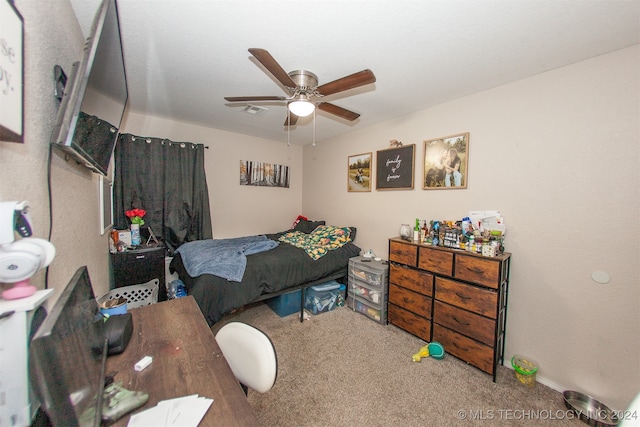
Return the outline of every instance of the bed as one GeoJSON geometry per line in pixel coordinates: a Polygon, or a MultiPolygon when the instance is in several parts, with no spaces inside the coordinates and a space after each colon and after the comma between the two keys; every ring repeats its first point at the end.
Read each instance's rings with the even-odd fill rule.
{"type": "Polygon", "coordinates": [[[300,220],[293,229],[273,234],[260,235],[275,247],[245,256],[243,273],[239,281],[208,273],[190,275],[189,271],[193,272],[193,263],[203,261],[202,252],[189,253],[178,248],[170,264],[170,272],[176,273],[187,289],[187,294],[193,296],[210,326],[235,309],[242,307],[251,303],[268,299],[289,292],[333,280],[340,280],[347,276],[349,259],[360,254],[360,248],[353,243],[356,232],[355,227],[339,227],[347,232],[346,243],[342,243],[339,247],[328,250],[316,259],[310,255],[308,248],[299,247],[281,240],[293,237],[312,237],[329,228],[323,221],[300,220]]]}

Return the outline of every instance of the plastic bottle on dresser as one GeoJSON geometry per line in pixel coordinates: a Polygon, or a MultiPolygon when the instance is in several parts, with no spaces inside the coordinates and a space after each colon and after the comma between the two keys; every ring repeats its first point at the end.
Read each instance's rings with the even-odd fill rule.
{"type": "Polygon", "coordinates": [[[461,224],[462,232],[465,236],[466,235],[473,232],[470,229],[470,224],[471,226],[470,218],[468,217],[464,217],[462,220],[461,224]]]}
{"type": "Polygon", "coordinates": [[[439,223],[438,221],[434,221],[433,226],[433,232],[432,245],[434,246],[438,246],[439,244],[439,223]]]}

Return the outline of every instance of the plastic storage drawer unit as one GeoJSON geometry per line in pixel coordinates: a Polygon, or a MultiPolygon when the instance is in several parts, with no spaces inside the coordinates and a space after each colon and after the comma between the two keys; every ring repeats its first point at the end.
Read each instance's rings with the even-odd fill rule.
{"type": "Polygon", "coordinates": [[[363,314],[381,324],[386,324],[387,320],[388,274],[388,262],[383,260],[376,261],[369,258],[359,257],[350,258],[349,265],[349,283],[347,304],[352,309],[363,314]]]}

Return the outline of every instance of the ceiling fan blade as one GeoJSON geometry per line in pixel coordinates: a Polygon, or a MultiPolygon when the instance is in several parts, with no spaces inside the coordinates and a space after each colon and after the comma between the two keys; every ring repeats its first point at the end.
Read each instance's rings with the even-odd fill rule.
{"type": "Polygon", "coordinates": [[[224,97],[224,99],[230,102],[238,102],[259,101],[283,101],[287,98],[280,96],[246,96],[244,97],[224,97]]]}
{"type": "Polygon", "coordinates": [[[356,120],[360,115],[360,114],[354,112],[343,108],[333,104],[325,102],[321,102],[317,104],[317,108],[328,113],[332,114],[347,120],[352,121],[356,120]]]}
{"type": "Polygon", "coordinates": [[[317,91],[321,94],[326,96],[329,95],[375,82],[376,80],[375,76],[371,70],[367,69],[353,74],[333,81],[322,85],[317,88],[317,91]]]}
{"type": "Polygon", "coordinates": [[[299,117],[296,115],[288,111],[287,117],[285,121],[284,126],[292,126],[296,125],[297,122],[299,117]]]}
{"type": "Polygon", "coordinates": [[[286,87],[293,88],[297,86],[296,84],[287,73],[271,55],[268,51],[258,48],[250,48],[249,51],[277,80],[286,87]]]}

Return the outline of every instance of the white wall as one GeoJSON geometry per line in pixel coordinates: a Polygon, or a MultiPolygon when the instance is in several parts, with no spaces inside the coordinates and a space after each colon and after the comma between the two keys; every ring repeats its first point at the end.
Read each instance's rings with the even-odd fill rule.
{"type": "Polygon", "coordinates": [[[201,143],[210,148],[205,151],[205,162],[214,237],[219,238],[234,237],[253,234],[282,231],[289,228],[302,209],[302,146],[288,146],[285,142],[275,141],[252,137],[160,118],[129,113],[121,131],[139,136],[167,138],[173,141],[201,143]],[[289,188],[271,188],[240,185],[240,160],[250,160],[289,166],[291,180],[289,188]]]}
{"type": "Polygon", "coordinates": [[[411,114],[304,149],[303,207],[305,215],[340,225],[358,226],[356,243],[384,257],[388,255],[388,237],[397,236],[400,224],[422,219],[459,219],[472,209],[498,209],[505,215],[507,228],[506,250],[513,253],[507,324],[506,359],[519,352],[540,363],[539,380],[559,389],[581,390],[612,406],[623,409],[640,390],[640,286],[639,262],[640,209],[639,204],[640,164],[640,48],[636,46],[411,114]],[[347,156],[372,151],[375,165],[375,150],[386,149],[393,138],[416,146],[415,189],[394,191],[346,192],[347,156]],[[424,152],[424,140],[470,131],[469,181],[467,190],[422,190],[423,168],[420,160],[424,152]],[[610,284],[599,284],[591,280],[592,271],[603,270],[610,274],[610,284]]]}
{"type": "MultiPolygon", "coordinates": [[[[23,144],[0,142],[0,201],[28,200],[36,237],[47,239],[50,221],[47,189],[48,183],[47,167],[50,137],[59,104],[53,93],[54,88],[53,69],[56,64],[61,65],[69,75],[71,64],[81,59],[84,39],[69,0],[56,0],[44,2],[16,0],[16,7],[24,18],[24,112],[25,134],[23,144]]],[[[51,241],[57,249],[56,257],[50,266],[49,286],[57,291],[48,303],[53,302],[71,278],[78,267],[87,265],[94,287],[94,291],[98,297],[108,291],[109,279],[107,236],[99,234],[99,217],[98,176],[72,161],[66,161],[59,151],[54,151],[52,157],[51,178],[53,225],[51,241]]],[[[32,277],[32,283],[43,289],[45,280],[44,269],[32,277]]]]}

